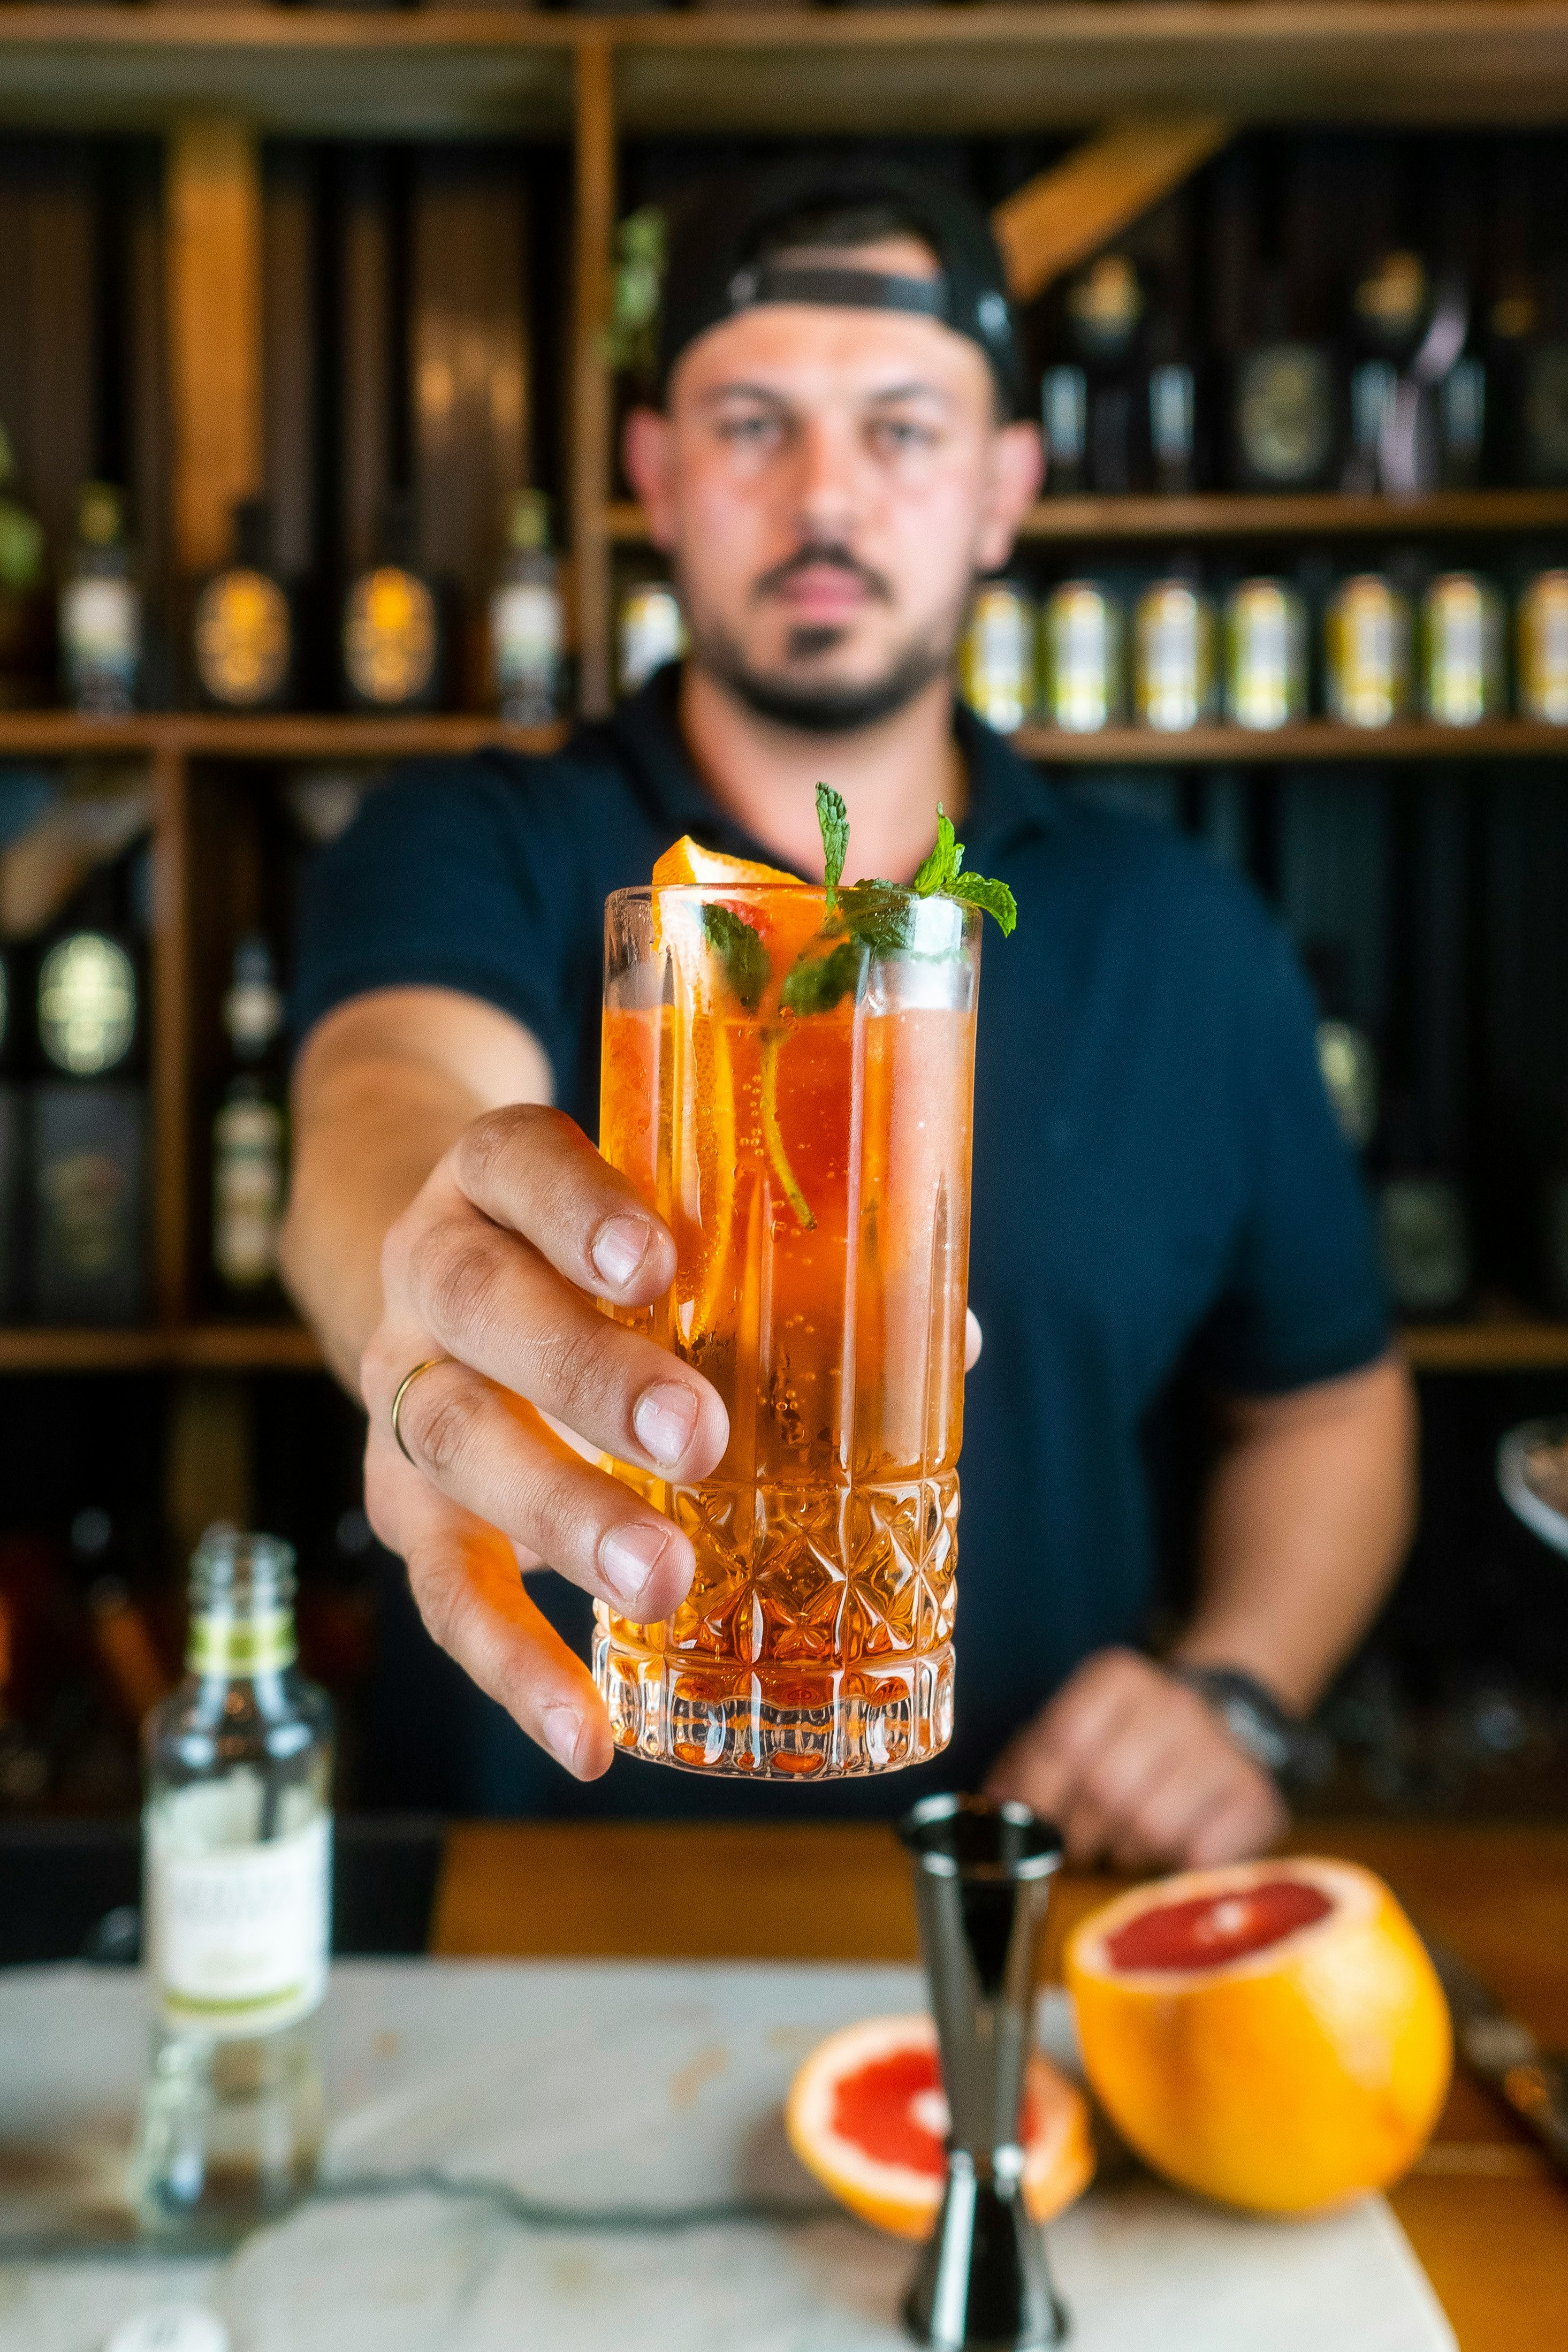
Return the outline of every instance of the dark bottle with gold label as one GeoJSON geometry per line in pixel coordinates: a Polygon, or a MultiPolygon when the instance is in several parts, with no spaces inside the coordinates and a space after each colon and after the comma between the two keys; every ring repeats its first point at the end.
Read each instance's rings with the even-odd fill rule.
{"type": "Polygon", "coordinates": [[[1064,293],[1063,318],[1072,362],[1082,371],[1086,391],[1085,429],[1081,465],[1088,488],[1100,495],[1121,495],[1137,488],[1145,470],[1148,436],[1146,374],[1141,364],[1148,295],[1138,268],[1129,254],[1116,250],[1100,254],[1070,278],[1064,293]]]}
{"type": "Polygon", "coordinates": [[[195,606],[193,649],[196,683],[201,698],[211,707],[238,712],[258,712],[289,708],[293,696],[297,656],[295,618],[289,590],[272,568],[270,510],[263,499],[247,499],[235,508],[233,562],[203,583],[195,606]]]}
{"type": "Polygon", "coordinates": [[[351,709],[387,711],[415,711],[440,708],[445,698],[447,633],[439,585],[419,569],[417,509],[411,493],[395,491],[384,499],[378,521],[374,561],[352,583],[345,600],[341,635],[344,698],[351,709]]]}
{"type": "Polygon", "coordinates": [[[53,1325],[133,1324],[146,1310],[150,1122],[145,1076],[146,1009],[142,947],[128,916],[135,890],[136,854],[93,877],[38,950],[32,980],[33,1040],[27,1221],[31,1240],[31,1307],[37,1319],[53,1325]]]}
{"type": "Polygon", "coordinates": [[[1231,381],[1230,415],[1231,481],[1237,488],[1279,492],[1302,491],[1327,487],[1339,477],[1343,442],[1339,374],[1329,345],[1310,339],[1296,322],[1288,275],[1282,264],[1267,272],[1259,290],[1257,333],[1235,362],[1231,381]]]}

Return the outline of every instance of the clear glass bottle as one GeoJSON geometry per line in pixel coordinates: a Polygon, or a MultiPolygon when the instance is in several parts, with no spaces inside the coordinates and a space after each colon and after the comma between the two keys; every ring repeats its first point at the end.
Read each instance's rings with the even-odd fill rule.
{"type": "Polygon", "coordinates": [[[323,2101],[313,2021],[326,1988],[330,1937],[331,1711],[327,1696],[295,1671],[293,1551],[276,1538],[219,1526],[207,1530],[194,1558],[186,1678],[144,1725],[143,1904],[148,1980],[154,2017],[131,2189],[147,2231],[188,2243],[223,2243],[288,2209],[313,2182],[322,2130],[323,2101]]]}
{"type": "Polygon", "coordinates": [[[60,655],[67,698],[73,709],[89,716],[122,717],[135,709],[142,654],[142,599],[127,540],[122,494],[111,485],[89,481],[79,494],[77,544],[70,574],[61,592],[59,621],[60,655]]]}
{"type": "Polygon", "coordinates": [[[495,690],[500,716],[511,724],[549,725],[560,715],[564,627],[558,562],[550,546],[550,501],[542,492],[526,489],[512,499],[508,519],[508,548],[489,603],[489,629],[495,690]]]}
{"type": "Polygon", "coordinates": [[[283,1012],[270,946],[265,936],[252,933],[237,942],[231,985],[225,997],[222,1018],[231,1050],[231,1069],[215,1118],[213,1139],[213,1255],[215,1271],[229,1301],[241,1308],[275,1311],[279,1307],[278,1248],[288,1178],[286,1094],[280,1050],[283,1012]]]}

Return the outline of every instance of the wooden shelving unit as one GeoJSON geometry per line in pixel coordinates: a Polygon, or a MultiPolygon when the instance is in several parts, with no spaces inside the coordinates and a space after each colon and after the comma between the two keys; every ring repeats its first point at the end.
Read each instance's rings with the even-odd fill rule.
{"type": "Polygon", "coordinates": [[[1568,730],[1512,719],[1500,719],[1465,728],[1440,726],[1426,720],[1401,721],[1380,729],[1363,729],[1315,719],[1266,732],[1214,723],[1174,733],[1122,724],[1083,735],[1051,727],[1030,726],[1017,730],[1011,740],[1027,757],[1046,763],[1082,765],[1313,764],[1327,762],[1568,758],[1568,730]]]}
{"type": "MultiPolygon", "coordinates": [[[[1407,499],[1332,493],[1295,496],[1212,495],[1185,497],[1064,498],[1043,500],[1033,509],[1019,535],[1027,545],[1065,544],[1208,542],[1342,538],[1386,540],[1568,531],[1568,492],[1503,489],[1453,492],[1407,499]]],[[[637,504],[619,500],[608,508],[606,529],[613,543],[636,546],[648,543],[646,519],[637,504]]]]}
{"type": "MultiPolygon", "coordinates": [[[[483,10],[8,6],[0,8],[0,123],[12,130],[131,131],[164,136],[175,176],[195,158],[192,126],[237,126],[223,192],[231,220],[244,215],[256,135],[558,142],[574,181],[569,520],[584,708],[602,711],[610,700],[611,550],[645,541],[638,510],[611,499],[611,389],[603,349],[616,201],[617,143],[625,135],[910,133],[960,136],[1089,130],[1111,118],[1223,113],[1227,121],[1537,125],[1568,120],[1568,0],[1065,0],[1055,5],[664,13],[624,17],[483,10]]],[[[498,743],[544,750],[559,731],[512,730],[474,715],[400,721],[310,716],[244,720],[170,713],[107,726],[42,711],[0,714],[0,757],[144,759],[155,788],[152,1073],[156,1129],[155,1324],[140,1332],[0,1331],[0,1371],[185,1367],[306,1368],[316,1356],[300,1330],[203,1322],[188,1198],[196,1160],[193,911],[203,886],[195,809],[213,763],[391,760],[498,743]]],[[[1047,500],[1024,534],[1033,551],[1164,543],[1437,537],[1568,530],[1568,493],[1488,492],[1400,503],[1344,498],[1047,500]]],[[[1089,738],[1027,730],[1021,747],[1046,762],[1075,765],[1545,760],[1568,754],[1568,733],[1511,721],[1460,731],[1412,724],[1368,734],[1317,723],[1263,737],[1215,727],[1175,737],[1121,728],[1089,738]]],[[[1426,1370],[1568,1364],[1568,1328],[1505,1318],[1412,1333],[1410,1358],[1426,1370]]],[[[222,375],[204,364],[233,323],[217,313],[173,354],[176,402],[216,402],[222,375]]],[[[198,207],[183,219],[211,289],[226,283],[198,207]]],[[[237,485],[232,466],[195,502],[219,522],[237,485]]]]}

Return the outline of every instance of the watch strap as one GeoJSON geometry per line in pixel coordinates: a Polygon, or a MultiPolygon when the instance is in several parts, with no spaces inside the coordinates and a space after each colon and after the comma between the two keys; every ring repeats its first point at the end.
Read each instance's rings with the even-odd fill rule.
{"type": "Polygon", "coordinates": [[[1166,1667],[1171,1675],[1203,1699],[1235,1746],[1284,1786],[1315,1783],[1325,1776],[1325,1742],[1307,1723],[1286,1709],[1266,1685],[1242,1670],[1223,1666],[1172,1663],[1166,1667]]]}

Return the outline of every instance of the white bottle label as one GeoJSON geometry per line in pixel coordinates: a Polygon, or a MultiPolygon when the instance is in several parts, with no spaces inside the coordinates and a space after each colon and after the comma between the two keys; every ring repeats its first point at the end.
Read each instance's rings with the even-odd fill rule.
{"type": "Polygon", "coordinates": [[[491,603],[491,630],[497,679],[502,689],[537,682],[547,687],[552,683],[562,650],[563,632],[561,604],[555,590],[542,583],[515,583],[499,588],[491,603]]]}
{"type": "Polygon", "coordinates": [[[323,1813],[293,1833],[262,1843],[191,1853],[175,1851],[155,1820],[149,1822],[147,1842],[147,1904],[150,1937],[149,1969],[154,2000],[166,2025],[228,2039],[271,2031],[307,2017],[319,2006],[326,1988],[329,1948],[331,1819],[323,1813]]]}
{"type": "Polygon", "coordinates": [[[285,1129],[282,1111],[271,1103],[241,1101],[226,1106],[219,1113],[216,1130],[214,1242],[215,1260],[223,1280],[236,1286],[256,1286],[268,1279],[276,1270],[284,1197],[285,1129]]]}
{"type": "Polygon", "coordinates": [[[133,678],[141,652],[141,614],[139,593],[131,583],[118,578],[88,578],[70,582],[62,593],[61,627],[70,662],[82,671],[106,673],[129,683],[133,678]]]}

